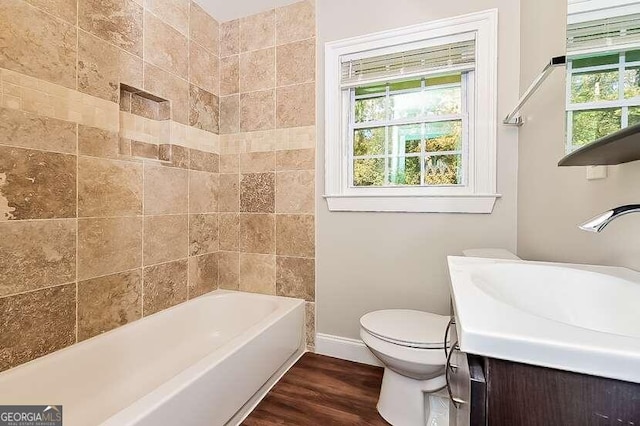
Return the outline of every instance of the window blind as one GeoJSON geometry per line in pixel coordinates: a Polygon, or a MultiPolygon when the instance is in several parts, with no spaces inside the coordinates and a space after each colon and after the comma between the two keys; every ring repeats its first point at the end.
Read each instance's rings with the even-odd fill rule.
{"type": "Polygon", "coordinates": [[[567,30],[567,52],[575,54],[582,51],[593,52],[616,50],[623,50],[635,46],[640,47],[640,14],[627,15],[577,23],[569,24],[567,30]]]}
{"type": "Polygon", "coordinates": [[[467,40],[446,44],[358,59],[344,60],[341,65],[341,84],[342,88],[379,82],[397,80],[402,78],[433,74],[449,71],[461,71],[473,69],[475,65],[475,40],[467,40]]]}

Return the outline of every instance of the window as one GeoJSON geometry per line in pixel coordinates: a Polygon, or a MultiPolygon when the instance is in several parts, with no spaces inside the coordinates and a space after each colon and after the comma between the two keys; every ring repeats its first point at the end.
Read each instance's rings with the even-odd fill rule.
{"type": "Polygon", "coordinates": [[[496,48],[497,14],[494,10],[326,44],[326,168],[325,197],[331,210],[490,213],[497,197],[495,164],[496,136],[496,48]]]}
{"type": "Polygon", "coordinates": [[[627,15],[574,23],[569,25],[567,42],[569,54],[567,65],[567,152],[572,151],[582,146],[628,126],[640,123],[640,15],[627,15]]]}

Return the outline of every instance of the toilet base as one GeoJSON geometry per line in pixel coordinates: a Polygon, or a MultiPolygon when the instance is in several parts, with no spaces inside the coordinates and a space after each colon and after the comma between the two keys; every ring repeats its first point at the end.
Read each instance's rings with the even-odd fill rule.
{"type": "Polygon", "coordinates": [[[428,380],[418,380],[409,378],[385,367],[381,390],[377,406],[378,411],[383,418],[393,426],[425,426],[429,416],[429,394],[436,392],[446,386],[444,375],[438,376],[428,380]]]}

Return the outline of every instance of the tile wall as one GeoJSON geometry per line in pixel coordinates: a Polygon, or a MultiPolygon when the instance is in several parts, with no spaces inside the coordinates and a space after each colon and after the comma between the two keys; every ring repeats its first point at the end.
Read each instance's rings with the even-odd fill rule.
{"type": "Polygon", "coordinates": [[[314,196],[315,188],[315,48],[315,5],[313,1],[302,1],[291,5],[220,24],[220,132],[219,255],[220,263],[219,286],[224,288],[302,298],[306,300],[308,347],[314,346],[315,256],[314,196]]]}
{"type": "Polygon", "coordinates": [[[193,2],[180,0],[3,0],[0,4],[0,60],[0,260],[0,370],[4,370],[169,307],[217,288],[218,257],[217,208],[219,178],[218,93],[218,23],[193,2]],[[170,117],[153,116],[135,99],[128,110],[119,111],[121,83],[171,101],[170,117]],[[164,155],[148,161],[150,148],[164,155]]]}
{"type": "Polygon", "coordinates": [[[313,347],[314,299],[315,27],[314,4],[303,2],[221,25],[190,0],[2,0],[0,8],[0,42],[0,104],[0,356],[1,371],[94,336],[215,289],[222,288],[299,297],[307,300],[308,345],[313,347]],[[119,106],[122,83],[170,101],[170,119],[166,120],[119,106]]]}

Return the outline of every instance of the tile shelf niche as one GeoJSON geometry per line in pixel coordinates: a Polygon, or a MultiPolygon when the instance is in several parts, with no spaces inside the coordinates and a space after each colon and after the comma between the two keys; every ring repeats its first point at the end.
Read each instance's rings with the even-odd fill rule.
{"type": "Polygon", "coordinates": [[[558,166],[584,166],[607,165],[615,165],[640,160],[640,124],[628,127],[590,143],[565,156],[559,161],[558,166]]]}
{"type": "MultiPolygon", "coordinates": [[[[150,120],[168,123],[171,117],[171,104],[169,100],[160,97],[128,85],[124,84],[120,84],[120,92],[119,105],[121,113],[129,113],[150,120]]],[[[154,160],[160,163],[172,164],[172,154],[178,150],[173,145],[161,143],[155,143],[148,141],[143,141],[132,138],[127,129],[123,128],[123,121],[121,120],[119,151],[120,155],[149,160],[154,160]]]]}

